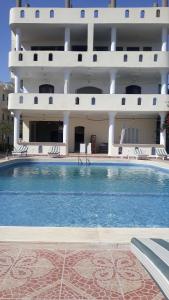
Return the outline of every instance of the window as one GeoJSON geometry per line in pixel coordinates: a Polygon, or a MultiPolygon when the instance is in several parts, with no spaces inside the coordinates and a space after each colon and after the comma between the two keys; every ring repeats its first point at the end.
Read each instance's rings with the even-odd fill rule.
{"type": "Polygon", "coordinates": [[[96,100],[94,96],[91,100],[91,105],[95,105],[96,100]]]}
{"type": "Polygon", "coordinates": [[[54,10],[50,10],[50,18],[54,18],[54,10]]]}
{"type": "Polygon", "coordinates": [[[79,105],[79,101],[80,103],[79,98],[80,97],[76,97],[75,100],[75,105],[79,105]]]}
{"type": "Polygon", "coordinates": [[[44,93],[53,94],[54,92],[54,86],[49,84],[42,84],[44,85],[40,85],[39,88],[39,93],[44,93]]]}
{"type": "Polygon", "coordinates": [[[22,104],[23,104],[23,96],[20,96],[19,99],[19,103],[22,104]]]}
{"type": "Polygon", "coordinates": [[[139,55],[139,62],[142,62],[143,60],[143,55],[139,55]]]}
{"type": "Polygon", "coordinates": [[[78,61],[81,62],[82,62],[82,54],[78,54],[78,61]]]}
{"type": "Polygon", "coordinates": [[[121,105],[125,105],[126,103],[126,98],[122,98],[122,100],[121,105]]]}
{"type": "Polygon", "coordinates": [[[49,53],[48,59],[49,61],[53,61],[53,54],[51,53],[49,53]]]}
{"type": "Polygon", "coordinates": [[[20,83],[20,88],[23,92],[23,80],[21,78],[20,83]]]}
{"type": "Polygon", "coordinates": [[[38,61],[38,54],[34,54],[33,59],[34,61],[38,61]]]}
{"type": "Polygon", "coordinates": [[[23,54],[21,53],[19,53],[19,57],[18,55],[19,61],[23,61],[23,54]]]}
{"type": "Polygon", "coordinates": [[[125,10],[125,18],[129,18],[129,10],[125,10]]]}
{"type": "Polygon", "coordinates": [[[154,107],[157,103],[157,98],[153,98],[153,105],[154,107]]]}
{"type": "Polygon", "coordinates": [[[97,55],[95,53],[93,56],[93,62],[97,62],[97,55]]]}
{"type": "Polygon", "coordinates": [[[85,10],[81,10],[80,16],[81,18],[85,18],[85,10]]]}
{"type": "Polygon", "coordinates": [[[34,97],[34,104],[38,104],[38,97],[34,97]]]}
{"type": "Polygon", "coordinates": [[[2,101],[5,101],[5,94],[2,94],[2,101]]]}
{"type": "Polygon", "coordinates": [[[95,10],[94,13],[94,18],[98,18],[98,10],[95,10]]]}
{"type": "Polygon", "coordinates": [[[35,18],[39,18],[40,16],[40,12],[41,11],[37,10],[35,12],[35,18]]]}
{"type": "Polygon", "coordinates": [[[126,128],[125,133],[124,139],[124,143],[131,144],[129,143],[134,144],[138,144],[139,142],[139,132],[138,128],[126,128]]]}
{"type": "Polygon", "coordinates": [[[154,62],[157,62],[158,58],[158,55],[156,54],[154,54],[154,62]]]}
{"type": "Polygon", "coordinates": [[[127,54],[125,54],[124,57],[124,62],[127,62],[128,58],[127,54]]]}
{"type": "Polygon", "coordinates": [[[137,101],[137,105],[141,105],[141,98],[138,98],[137,101]]]}
{"type": "Polygon", "coordinates": [[[141,10],[140,14],[140,18],[144,18],[145,16],[145,11],[143,10],[141,10]]]}
{"type": "Polygon", "coordinates": [[[20,17],[23,18],[25,17],[25,12],[26,11],[22,10],[20,12],[20,17]]]}
{"type": "Polygon", "coordinates": [[[49,104],[53,104],[53,97],[49,97],[49,104]]]}
{"type": "Polygon", "coordinates": [[[160,17],[160,10],[158,8],[156,11],[156,17],[160,17]]]}

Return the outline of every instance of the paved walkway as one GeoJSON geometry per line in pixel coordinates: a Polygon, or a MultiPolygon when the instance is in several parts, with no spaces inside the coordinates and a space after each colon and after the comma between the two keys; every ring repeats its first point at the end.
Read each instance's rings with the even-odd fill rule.
{"type": "Polygon", "coordinates": [[[109,244],[101,244],[99,245],[91,244],[64,243],[66,244],[48,243],[0,243],[0,299],[31,300],[44,300],[61,299],[67,300],[71,299],[106,300],[110,299],[121,300],[164,300],[165,298],[160,292],[157,286],[131,252],[129,246],[124,244],[123,245],[117,244],[113,245],[109,244]]]}

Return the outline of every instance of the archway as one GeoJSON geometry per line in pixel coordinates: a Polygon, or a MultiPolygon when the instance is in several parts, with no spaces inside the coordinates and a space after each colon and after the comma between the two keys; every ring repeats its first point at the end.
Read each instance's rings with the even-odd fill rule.
{"type": "Polygon", "coordinates": [[[39,93],[54,93],[54,86],[49,84],[42,84],[44,85],[40,85],[39,88],[39,93]]]}
{"type": "Polygon", "coordinates": [[[99,88],[91,86],[85,86],[87,87],[82,87],[76,90],[76,93],[79,94],[102,94],[102,90],[99,88]]]}
{"type": "Polygon", "coordinates": [[[126,89],[126,94],[141,94],[141,87],[136,85],[129,85],[131,86],[127,86],[126,89]]]}

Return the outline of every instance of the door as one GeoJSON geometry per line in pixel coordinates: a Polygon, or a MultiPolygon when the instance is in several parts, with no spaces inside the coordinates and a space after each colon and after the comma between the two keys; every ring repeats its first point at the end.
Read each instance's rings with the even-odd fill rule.
{"type": "Polygon", "coordinates": [[[84,143],[84,134],[85,128],[82,126],[77,126],[79,127],[75,127],[75,152],[79,152],[80,150],[80,144],[84,143]]]}

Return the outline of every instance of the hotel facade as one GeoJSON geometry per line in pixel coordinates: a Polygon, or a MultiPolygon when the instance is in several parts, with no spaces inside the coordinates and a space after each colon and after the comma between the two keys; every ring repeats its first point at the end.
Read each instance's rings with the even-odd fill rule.
{"type": "Polygon", "coordinates": [[[14,148],[23,143],[28,145],[28,153],[35,154],[47,154],[52,145],[59,145],[61,154],[66,155],[80,151],[80,144],[85,144],[88,153],[104,153],[110,156],[116,156],[122,152],[126,154],[133,151],[135,146],[142,146],[148,154],[152,154],[153,148],[157,145],[168,148],[165,123],[169,108],[168,81],[169,63],[168,40],[169,18],[169,10],[167,1],[163,0],[162,7],[136,8],[116,8],[116,1],[112,0],[108,8],[72,8],[69,0],[66,0],[64,8],[42,8],[22,7],[21,1],[17,1],[17,7],[11,9],[10,14],[11,40],[11,50],[9,54],[9,66],[15,89],[9,96],[8,108],[14,115],[14,148]]]}

